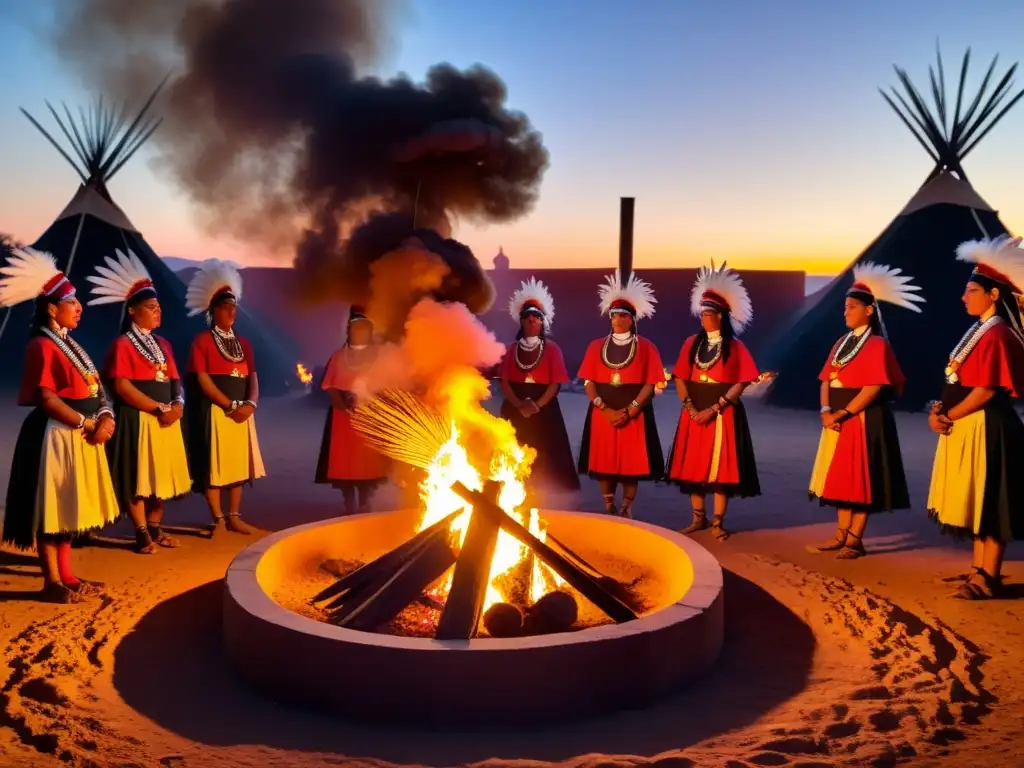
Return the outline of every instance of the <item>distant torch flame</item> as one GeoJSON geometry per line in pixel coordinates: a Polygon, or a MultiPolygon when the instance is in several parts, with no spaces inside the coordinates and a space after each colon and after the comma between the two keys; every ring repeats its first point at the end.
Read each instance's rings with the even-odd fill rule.
{"type": "Polygon", "coordinates": [[[301,362],[296,364],[296,374],[301,383],[305,385],[311,383],[313,376],[301,362]]]}

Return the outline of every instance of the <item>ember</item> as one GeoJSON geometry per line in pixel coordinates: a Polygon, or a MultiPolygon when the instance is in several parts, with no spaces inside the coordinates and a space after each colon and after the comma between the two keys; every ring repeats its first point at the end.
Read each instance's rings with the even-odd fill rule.
{"type": "Polygon", "coordinates": [[[305,366],[301,362],[296,364],[296,374],[298,378],[303,385],[307,385],[312,382],[313,376],[305,366]]]}

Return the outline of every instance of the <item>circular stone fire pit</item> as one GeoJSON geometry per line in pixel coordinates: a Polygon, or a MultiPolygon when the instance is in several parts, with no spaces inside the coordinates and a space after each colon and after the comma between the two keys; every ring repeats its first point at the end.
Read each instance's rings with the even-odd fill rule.
{"type": "Polygon", "coordinates": [[[718,658],[723,640],[723,578],[718,562],[706,549],[679,533],[637,521],[586,513],[544,510],[541,515],[551,534],[578,551],[606,551],[621,559],[643,564],[663,585],[655,606],[637,620],[562,633],[505,639],[483,638],[457,642],[387,635],[341,628],[299,615],[279,605],[271,596],[313,563],[335,558],[367,561],[410,538],[422,514],[410,509],[332,519],[277,532],[244,549],[229,566],[225,580],[224,638],[230,663],[251,686],[278,700],[365,720],[453,728],[563,720],[615,709],[644,707],[710,668],[718,658]]]}

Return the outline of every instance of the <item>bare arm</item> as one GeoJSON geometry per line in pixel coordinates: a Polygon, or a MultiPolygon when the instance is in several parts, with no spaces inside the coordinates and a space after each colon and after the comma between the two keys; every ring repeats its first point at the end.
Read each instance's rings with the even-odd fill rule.
{"type": "Polygon", "coordinates": [[[856,416],[873,403],[877,399],[883,387],[879,385],[872,385],[861,388],[859,392],[847,406],[838,412],[844,415],[856,416]]]}
{"type": "MultiPolygon", "coordinates": [[[[52,419],[73,428],[77,428],[82,422],[82,415],[62,401],[52,390],[42,387],[39,391],[40,408],[52,419]]],[[[95,426],[95,420],[86,418],[85,425],[90,432],[95,426]]]]}
{"type": "MultiPolygon", "coordinates": [[[[596,388],[596,384],[592,381],[588,381],[585,386],[585,391],[589,400],[592,402],[598,397],[596,388]]],[[[599,407],[603,407],[603,404],[599,407]]]]}
{"type": "Polygon", "coordinates": [[[509,381],[504,378],[500,378],[500,388],[506,400],[511,403],[512,406],[518,409],[522,407],[523,403],[515,395],[511,388],[509,381]]]}
{"type": "Polygon", "coordinates": [[[674,379],[676,391],[680,401],[685,403],[689,397],[686,382],[682,379],[678,377],[674,379]]]}
{"type": "Polygon", "coordinates": [[[258,405],[259,395],[259,387],[258,376],[256,372],[250,374],[248,381],[248,401],[254,405],[258,405]]]}
{"type": "Polygon", "coordinates": [[[556,397],[560,389],[560,384],[549,384],[546,390],[536,402],[536,405],[540,408],[545,407],[550,401],[556,397]]]}
{"type": "Polygon", "coordinates": [[[216,386],[209,375],[204,372],[198,372],[196,375],[199,386],[202,392],[211,402],[225,410],[230,410],[232,401],[223,394],[216,386]]]}
{"type": "Polygon", "coordinates": [[[726,393],[724,397],[733,403],[737,403],[742,394],[749,385],[749,383],[741,382],[733,385],[726,393]]]}
{"type": "Polygon", "coordinates": [[[822,409],[830,409],[829,394],[830,389],[828,381],[822,381],[820,388],[820,405],[822,409]]]}
{"type": "Polygon", "coordinates": [[[161,404],[144,394],[137,388],[133,385],[129,379],[117,377],[113,379],[113,387],[115,392],[120,399],[128,405],[142,412],[149,413],[156,411],[161,404]]]}
{"type": "Polygon", "coordinates": [[[964,400],[947,411],[946,415],[950,420],[955,421],[962,419],[982,409],[995,395],[998,390],[982,387],[973,387],[964,400]]]}

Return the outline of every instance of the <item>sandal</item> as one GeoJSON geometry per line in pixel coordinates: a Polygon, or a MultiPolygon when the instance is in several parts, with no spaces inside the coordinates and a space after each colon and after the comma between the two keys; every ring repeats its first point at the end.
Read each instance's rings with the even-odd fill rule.
{"type": "Polygon", "coordinates": [[[623,495],[622,505],[620,511],[620,516],[627,519],[634,519],[631,510],[632,506],[635,501],[635,496],[629,496],[623,495]]]}
{"type": "Polygon", "coordinates": [[[851,560],[858,559],[867,555],[866,549],[864,547],[862,539],[851,532],[847,530],[847,543],[837,552],[836,559],[843,560],[851,560]],[[856,541],[850,544],[849,540],[852,537],[856,541]]]}
{"type": "Polygon", "coordinates": [[[724,515],[714,515],[712,525],[712,534],[718,541],[723,542],[731,536],[731,532],[724,528],[724,515]]]}
{"type": "Polygon", "coordinates": [[[235,513],[227,514],[226,529],[234,533],[245,535],[251,535],[253,531],[241,518],[241,513],[235,513]]]}
{"type": "Polygon", "coordinates": [[[847,537],[849,533],[847,529],[837,529],[836,538],[832,541],[825,544],[817,545],[806,545],[805,550],[813,554],[828,552],[836,552],[842,550],[846,545],[847,537]]]}
{"type": "Polygon", "coordinates": [[[982,568],[978,567],[968,580],[960,588],[954,592],[953,597],[957,599],[968,600],[985,600],[997,597],[1002,585],[1002,576],[993,577],[982,568]],[[976,577],[980,576],[980,583],[976,577]]]}
{"type": "Polygon", "coordinates": [[[603,499],[605,507],[605,513],[612,516],[617,516],[619,513],[615,501],[614,493],[610,495],[604,495],[603,499]]]}
{"type": "Polygon", "coordinates": [[[156,553],[157,548],[147,528],[143,527],[136,529],[136,539],[134,549],[137,554],[145,554],[147,555],[156,553]]]}
{"type": "Polygon", "coordinates": [[[46,583],[43,588],[39,591],[39,601],[44,602],[58,604],[71,604],[81,602],[83,598],[79,594],[62,583],[58,582],[46,583]]]}
{"type": "Polygon", "coordinates": [[[166,548],[175,548],[179,546],[178,540],[162,531],[162,527],[158,524],[148,524],[147,529],[153,542],[159,546],[166,548]]]}
{"type": "Polygon", "coordinates": [[[84,597],[90,597],[99,595],[103,591],[105,584],[101,582],[97,582],[84,579],[78,579],[73,583],[62,585],[77,595],[84,597]]]}
{"type": "Polygon", "coordinates": [[[688,535],[703,530],[709,527],[709,523],[704,510],[693,510],[693,519],[690,525],[680,531],[681,534],[688,535]]]}

